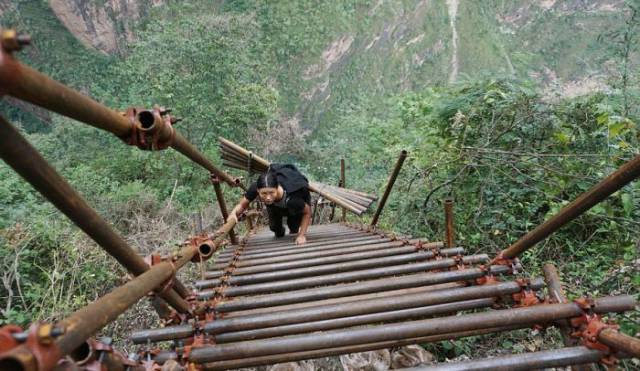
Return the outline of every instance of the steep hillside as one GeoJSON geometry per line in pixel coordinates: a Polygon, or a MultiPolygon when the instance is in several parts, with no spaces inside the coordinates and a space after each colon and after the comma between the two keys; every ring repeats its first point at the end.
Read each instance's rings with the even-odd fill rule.
{"type": "MultiPolygon", "coordinates": [[[[0,27],[14,27],[32,34],[33,44],[17,54],[20,60],[116,109],[162,104],[184,119],[177,128],[215,162],[220,163],[216,137],[226,137],[274,161],[292,161],[313,179],[336,184],[340,157],[347,160],[347,186],[379,195],[400,149],[410,153],[378,225],[435,241],[443,236],[441,199],[452,196],[456,199],[457,241],[471,251],[495,253],[538,224],[638,152],[640,111],[638,36],[640,32],[640,0],[352,0],[348,1],[192,0],[0,0],[0,27]]],[[[142,252],[171,249],[189,233],[189,216],[214,204],[208,175],[172,150],[151,153],[124,146],[118,138],[4,96],[0,101],[0,113],[25,131],[27,138],[96,209],[142,252]]],[[[11,169],[0,162],[0,271],[6,272],[0,290],[0,321],[27,325],[32,319],[59,318],[119,283],[121,272],[84,236],[11,169]],[[78,278],[60,282],[60,277],[78,278]]],[[[545,261],[562,262],[566,267],[564,280],[571,295],[639,292],[639,270],[640,181],[617,193],[522,258],[535,276],[545,261]]],[[[510,348],[526,335],[507,339],[448,342],[431,350],[441,359],[475,354],[481,342],[487,349],[510,348]]],[[[637,314],[622,323],[629,334],[639,331],[637,314]]],[[[229,205],[241,196],[238,189],[225,192],[229,205]]],[[[207,221],[218,226],[220,219],[209,211],[207,221]]],[[[106,334],[122,332],[122,324],[106,334]]]]}
{"type": "MultiPolygon", "coordinates": [[[[92,50],[125,58],[139,38],[135,36],[150,23],[169,24],[189,14],[233,13],[253,17],[259,42],[257,48],[263,64],[261,72],[279,92],[284,122],[307,131],[338,121],[343,111],[361,107],[378,106],[386,96],[481,76],[509,76],[531,79],[564,94],[577,94],[596,89],[604,89],[615,68],[610,40],[603,36],[620,29],[625,17],[623,0],[519,1],[490,0],[486,1],[425,0],[389,1],[316,2],[305,0],[293,2],[246,1],[222,2],[199,1],[190,3],[164,2],[159,0],[67,1],[51,0],[48,6],[40,2],[3,0],[0,4],[2,24],[24,28],[38,36],[36,44],[52,45],[42,52],[47,61],[69,55],[95,54],[92,50]],[[60,33],[65,29],[81,43],[81,47],[60,33]]],[[[89,63],[47,63],[47,67],[61,76],[73,73],[75,82],[83,83],[89,63]]]]}
{"type": "MultiPolygon", "coordinates": [[[[567,94],[577,94],[582,86],[604,88],[611,71],[606,70],[613,65],[610,40],[602,37],[618,28],[623,16],[622,1],[536,1],[421,1],[387,2],[379,1],[374,4],[357,6],[350,12],[340,12],[341,16],[328,15],[316,28],[302,32],[314,42],[301,40],[300,44],[311,44],[310,48],[292,57],[297,63],[282,62],[284,72],[280,72],[281,89],[286,92],[288,113],[299,118],[304,127],[311,128],[323,123],[336,121],[332,114],[358,106],[365,100],[379,105],[381,97],[482,76],[509,76],[532,79],[545,87],[551,87],[567,94]],[[323,45],[319,50],[313,50],[318,44],[323,45]],[[328,31],[322,32],[328,23],[328,31]]],[[[308,27],[309,18],[305,17],[298,22],[308,27]]],[[[309,9],[297,9],[303,14],[309,9]]]]}

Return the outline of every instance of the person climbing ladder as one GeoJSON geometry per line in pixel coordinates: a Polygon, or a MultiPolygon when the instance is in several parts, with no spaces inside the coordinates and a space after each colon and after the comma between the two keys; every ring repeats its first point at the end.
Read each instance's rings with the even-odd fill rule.
{"type": "Polygon", "coordinates": [[[276,237],[284,237],[283,217],[287,217],[287,224],[290,234],[297,234],[295,242],[298,246],[306,243],[306,232],[311,220],[311,197],[308,188],[308,179],[292,164],[271,164],[266,172],[260,175],[251,185],[237,205],[233,208],[227,220],[235,219],[237,223],[238,216],[242,214],[257,197],[267,206],[270,230],[274,232],[276,237]]]}

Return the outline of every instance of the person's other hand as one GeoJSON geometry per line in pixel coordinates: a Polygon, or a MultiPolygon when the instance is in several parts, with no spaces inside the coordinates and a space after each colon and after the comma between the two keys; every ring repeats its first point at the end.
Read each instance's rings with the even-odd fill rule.
{"type": "Polygon", "coordinates": [[[304,245],[306,242],[306,237],[303,235],[299,235],[296,239],[295,241],[296,245],[304,245]]]}
{"type": "Polygon", "coordinates": [[[230,220],[235,220],[236,225],[238,222],[238,218],[235,212],[233,212],[228,216],[227,221],[228,222],[232,221],[230,220]]]}

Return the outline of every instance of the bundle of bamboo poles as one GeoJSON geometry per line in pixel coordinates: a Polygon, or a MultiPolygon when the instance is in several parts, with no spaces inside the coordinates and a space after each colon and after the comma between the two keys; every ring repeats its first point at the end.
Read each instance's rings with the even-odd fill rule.
{"type": "MultiPolygon", "coordinates": [[[[359,216],[366,212],[370,206],[377,198],[376,196],[361,192],[344,188],[341,188],[316,182],[309,182],[309,190],[318,194],[339,206],[354,213],[359,216]]],[[[223,160],[223,165],[233,168],[247,171],[251,173],[265,173],[268,169],[271,162],[224,138],[219,137],[221,155],[223,160]]]]}

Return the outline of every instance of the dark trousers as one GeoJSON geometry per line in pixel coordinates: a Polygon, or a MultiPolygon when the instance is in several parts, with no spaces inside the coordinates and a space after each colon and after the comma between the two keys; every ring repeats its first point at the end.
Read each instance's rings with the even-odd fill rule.
{"type": "Polygon", "coordinates": [[[288,209],[285,209],[273,206],[267,206],[268,215],[269,219],[269,226],[270,230],[274,232],[277,237],[281,237],[285,235],[285,230],[283,226],[282,221],[283,217],[287,217],[287,225],[289,229],[291,234],[297,233],[299,229],[302,219],[304,213],[293,214],[289,213],[288,209]]]}

